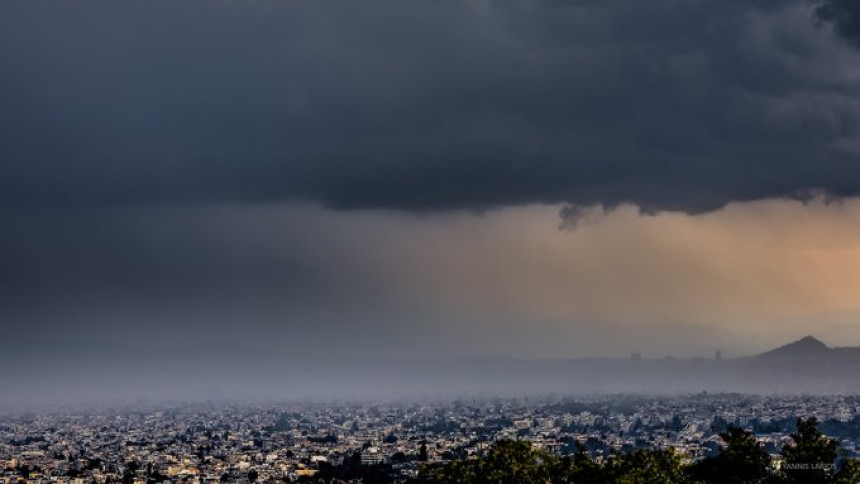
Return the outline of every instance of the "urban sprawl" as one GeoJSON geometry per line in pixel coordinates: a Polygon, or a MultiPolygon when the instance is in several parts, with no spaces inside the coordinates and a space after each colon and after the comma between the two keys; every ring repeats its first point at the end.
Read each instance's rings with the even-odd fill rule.
{"type": "Polygon", "coordinates": [[[690,462],[717,454],[721,444],[719,433],[734,425],[749,430],[773,458],[773,466],[780,466],[779,452],[794,429],[798,417],[817,416],[822,433],[839,442],[847,457],[857,458],[860,439],[860,396],[762,396],[706,393],[666,397],[628,395],[502,399],[466,399],[438,402],[244,404],[226,403],[186,404],[164,407],[141,405],[120,408],[9,412],[0,415],[0,483],[153,483],[287,482],[309,479],[323,468],[351,463],[364,466],[385,465],[387,472],[404,481],[416,479],[423,464],[481,457],[497,440],[527,441],[534,447],[563,457],[583,448],[596,461],[637,449],[674,449],[690,462]]]}

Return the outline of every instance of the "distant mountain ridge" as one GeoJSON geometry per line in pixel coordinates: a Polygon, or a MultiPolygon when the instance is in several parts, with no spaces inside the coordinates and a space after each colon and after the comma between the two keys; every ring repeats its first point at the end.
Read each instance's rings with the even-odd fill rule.
{"type": "Polygon", "coordinates": [[[818,357],[828,355],[833,350],[823,342],[812,336],[807,336],[798,340],[760,354],[753,357],[759,359],[777,359],[818,357]]]}
{"type": "Polygon", "coordinates": [[[639,357],[623,358],[586,358],[547,360],[497,360],[475,361],[456,368],[458,376],[472,375],[478,381],[500,388],[551,388],[556,391],[607,392],[644,392],[648,393],[718,391],[762,393],[829,393],[852,394],[860,393],[860,347],[831,347],[813,336],[806,336],[800,339],[756,355],[733,358],[667,358],[651,359],[639,357]]]}

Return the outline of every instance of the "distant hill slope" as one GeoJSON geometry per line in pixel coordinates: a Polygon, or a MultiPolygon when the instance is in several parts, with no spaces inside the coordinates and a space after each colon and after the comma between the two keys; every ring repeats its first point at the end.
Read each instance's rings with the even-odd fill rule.
{"type": "Polygon", "coordinates": [[[819,340],[811,336],[807,336],[801,339],[755,356],[756,359],[780,359],[803,358],[827,356],[831,353],[832,349],[819,340]]]}

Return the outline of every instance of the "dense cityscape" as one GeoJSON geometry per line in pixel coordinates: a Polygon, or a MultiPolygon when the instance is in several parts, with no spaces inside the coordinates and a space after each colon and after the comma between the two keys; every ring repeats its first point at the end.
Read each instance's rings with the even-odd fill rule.
{"type": "Polygon", "coordinates": [[[520,441],[559,457],[585,452],[598,463],[640,449],[674,449],[686,463],[717,455],[723,443],[719,434],[734,426],[751,431],[777,470],[781,464],[780,451],[789,440],[799,417],[816,416],[822,432],[842,445],[840,459],[858,458],[860,438],[860,396],[764,396],[705,393],[665,397],[628,395],[502,399],[466,399],[444,402],[243,404],[227,403],[188,404],[163,407],[148,405],[108,409],[53,410],[42,412],[9,412],[0,419],[0,460],[3,483],[155,483],[274,482],[309,481],[331,469],[351,465],[385,474],[381,477],[365,473],[363,482],[406,482],[419,480],[423,466],[485,457],[496,441],[520,441]]]}

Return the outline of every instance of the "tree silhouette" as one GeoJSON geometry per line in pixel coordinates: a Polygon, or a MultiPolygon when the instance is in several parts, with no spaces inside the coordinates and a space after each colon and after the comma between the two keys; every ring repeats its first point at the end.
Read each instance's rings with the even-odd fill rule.
{"type": "Polygon", "coordinates": [[[550,482],[552,471],[556,465],[556,458],[546,452],[534,449],[528,442],[522,441],[501,440],[494,444],[486,458],[479,460],[453,461],[440,465],[425,465],[422,469],[422,482],[433,483],[444,483],[457,482],[470,484],[509,483],[536,484],[550,482]]]}
{"type": "Polygon", "coordinates": [[[757,441],[752,433],[736,427],[730,427],[724,432],[719,434],[725,444],[717,456],[703,460],[690,466],[688,473],[692,481],[700,483],[711,484],[727,483],[756,484],[768,482],[772,478],[770,457],[757,441]]]}
{"type": "Polygon", "coordinates": [[[819,430],[817,418],[813,416],[805,420],[798,419],[796,432],[790,435],[794,444],[785,446],[781,452],[784,459],[783,472],[787,482],[808,484],[827,483],[835,482],[835,474],[834,463],[838,454],[839,444],[823,435],[819,430]]]}
{"type": "Polygon", "coordinates": [[[845,459],[841,464],[840,468],[835,477],[835,482],[839,484],[855,484],[860,482],[860,460],[845,459]]]}
{"type": "Polygon", "coordinates": [[[601,465],[594,460],[590,458],[584,445],[576,441],[574,454],[558,460],[557,464],[551,467],[551,481],[561,483],[594,484],[603,484],[608,482],[608,477],[601,465]]]}
{"type": "Polygon", "coordinates": [[[681,484],[687,482],[681,459],[673,448],[662,450],[650,450],[638,449],[628,454],[616,455],[607,466],[605,470],[611,481],[620,484],[681,484]]]}

